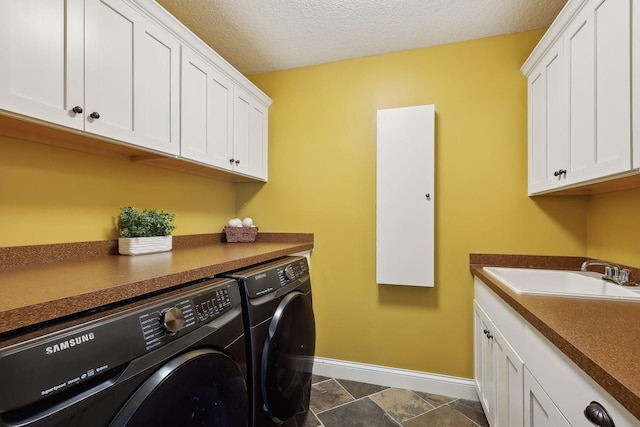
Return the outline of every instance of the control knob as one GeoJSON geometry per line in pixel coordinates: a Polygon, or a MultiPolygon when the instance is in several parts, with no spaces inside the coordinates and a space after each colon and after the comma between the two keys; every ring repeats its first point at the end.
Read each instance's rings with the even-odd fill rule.
{"type": "Polygon", "coordinates": [[[286,280],[290,280],[295,279],[295,273],[291,265],[288,265],[284,268],[283,273],[284,277],[286,280]]]}
{"type": "Polygon", "coordinates": [[[162,326],[165,330],[168,335],[174,335],[180,331],[184,325],[185,321],[184,315],[180,309],[176,307],[171,307],[162,311],[161,315],[160,322],[162,326]]]}

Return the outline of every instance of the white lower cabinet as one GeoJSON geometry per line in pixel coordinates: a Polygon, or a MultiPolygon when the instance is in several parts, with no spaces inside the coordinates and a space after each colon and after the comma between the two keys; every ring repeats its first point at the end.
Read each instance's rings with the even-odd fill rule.
{"type": "Polygon", "coordinates": [[[523,363],[521,358],[509,344],[476,301],[474,305],[474,318],[476,359],[476,388],[487,419],[492,427],[523,427],[523,363]]]}
{"type": "Polygon", "coordinates": [[[480,279],[474,278],[474,356],[475,382],[479,398],[491,427],[553,427],[574,426],[591,427],[595,426],[584,415],[585,409],[593,402],[600,404],[607,412],[617,427],[640,427],[640,421],[627,410],[532,326],[493,292],[480,279]]]}

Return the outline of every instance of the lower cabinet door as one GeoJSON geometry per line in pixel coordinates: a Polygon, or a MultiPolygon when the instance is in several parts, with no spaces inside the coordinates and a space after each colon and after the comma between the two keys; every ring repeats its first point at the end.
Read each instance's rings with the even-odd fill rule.
{"type": "Polygon", "coordinates": [[[572,427],[560,411],[528,370],[525,367],[524,372],[524,427],[572,427]]]}
{"type": "Polygon", "coordinates": [[[524,422],[523,419],[523,399],[524,365],[522,360],[496,328],[493,332],[493,352],[495,360],[496,392],[496,402],[495,423],[494,427],[522,427],[524,422]]]}
{"type": "Polygon", "coordinates": [[[477,393],[485,414],[490,426],[495,427],[496,382],[495,361],[493,351],[494,348],[492,340],[489,338],[493,325],[477,302],[474,302],[474,338],[475,342],[474,349],[475,380],[477,393]]]}

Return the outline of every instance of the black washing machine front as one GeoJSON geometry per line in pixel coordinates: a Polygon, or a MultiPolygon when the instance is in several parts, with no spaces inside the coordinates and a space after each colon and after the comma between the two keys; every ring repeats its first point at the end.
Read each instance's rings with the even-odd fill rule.
{"type": "Polygon", "coordinates": [[[285,257],[285,258],[231,274],[240,285],[247,340],[251,417],[251,426],[262,427],[282,425],[289,426],[301,426],[308,411],[316,334],[308,264],[305,257],[285,257]]]}
{"type": "Polygon", "coordinates": [[[59,427],[159,427],[248,427],[248,391],[246,379],[246,351],[240,297],[236,281],[227,279],[203,279],[162,295],[70,321],[61,330],[32,332],[27,335],[6,340],[0,348],[0,373],[2,380],[0,391],[0,426],[59,427]]]}

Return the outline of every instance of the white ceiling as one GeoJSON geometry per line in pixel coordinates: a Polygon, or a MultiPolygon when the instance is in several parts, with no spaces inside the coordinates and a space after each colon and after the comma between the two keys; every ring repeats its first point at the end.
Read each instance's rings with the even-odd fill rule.
{"type": "Polygon", "coordinates": [[[311,65],[378,54],[512,33],[547,27],[568,0],[187,0],[157,0],[167,9],[236,68],[246,75],[311,65]]]}

